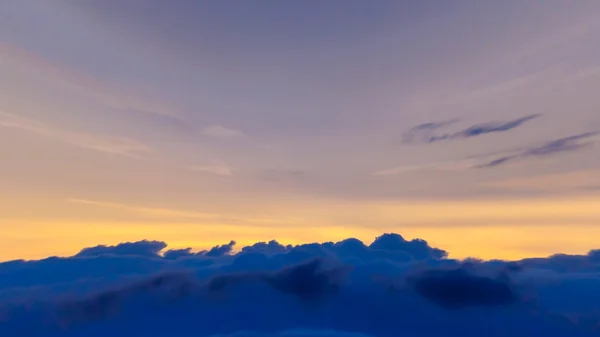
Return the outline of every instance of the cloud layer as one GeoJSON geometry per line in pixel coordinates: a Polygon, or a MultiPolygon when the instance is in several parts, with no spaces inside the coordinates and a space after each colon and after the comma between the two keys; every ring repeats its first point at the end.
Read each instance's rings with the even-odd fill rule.
{"type": "Polygon", "coordinates": [[[293,336],[365,337],[432,336],[596,336],[600,260],[596,250],[581,256],[560,255],[512,262],[447,259],[445,251],[428,245],[424,240],[407,240],[396,234],[384,234],[369,245],[355,239],[333,242],[286,246],[274,241],[257,243],[234,251],[235,241],[198,253],[188,250],[167,250],[164,241],[144,241],[86,248],[74,256],[63,258],[53,257],[37,261],[11,261],[0,264],[0,333],[4,336],[236,336],[240,337],[293,336]]]}

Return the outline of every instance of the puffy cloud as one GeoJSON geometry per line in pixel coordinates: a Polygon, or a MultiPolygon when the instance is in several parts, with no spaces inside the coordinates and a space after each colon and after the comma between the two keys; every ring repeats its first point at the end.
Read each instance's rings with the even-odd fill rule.
{"type": "Polygon", "coordinates": [[[393,234],[385,234],[377,238],[369,247],[372,249],[387,251],[402,251],[407,253],[417,260],[422,260],[430,258],[439,259],[447,256],[447,252],[440,249],[430,247],[426,241],[419,239],[415,239],[407,242],[401,235],[391,233],[393,234]]]}
{"type": "Polygon", "coordinates": [[[100,245],[93,247],[85,248],[75,255],[75,257],[90,257],[104,255],[132,255],[152,257],[156,257],[160,251],[161,251],[168,246],[165,242],[157,241],[142,241],[131,243],[123,243],[113,246],[108,246],[100,245]]]}
{"type": "Polygon", "coordinates": [[[416,292],[420,295],[446,308],[455,309],[471,306],[495,306],[511,304],[517,301],[517,295],[508,280],[504,278],[475,275],[463,267],[445,270],[428,270],[410,279],[416,292]]]}
{"type": "Polygon", "coordinates": [[[510,262],[448,259],[444,250],[431,247],[423,240],[406,240],[397,234],[384,234],[369,245],[352,238],[343,241],[286,246],[274,241],[258,243],[233,252],[234,241],[196,254],[189,249],[168,250],[163,253],[164,243],[147,241],[89,248],[72,257],[0,263],[0,335],[25,337],[134,336],[309,336],[354,337],[441,336],[593,336],[600,294],[599,255],[597,251],[575,256],[557,254],[551,257],[510,262]]]}
{"type": "Polygon", "coordinates": [[[265,242],[258,242],[253,245],[242,248],[242,253],[260,253],[268,255],[280,253],[283,253],[291,249],[292,245],[284,246],[273,239],[267,243],[265,242]]]}
{"type": "Polygon", "coordinates": [[[205,253],[206,256],[213,257],[217,257],[225,255],[231,253],[235,245],[235,241],[231,241],[227,244],[226,244],[219,246],[213,247],[212,249],[205,253]]]}

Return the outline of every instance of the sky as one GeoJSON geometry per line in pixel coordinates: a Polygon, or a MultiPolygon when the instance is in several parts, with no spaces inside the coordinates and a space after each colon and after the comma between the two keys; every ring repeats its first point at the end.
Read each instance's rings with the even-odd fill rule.
{"type": "Polygon", "coordinates": [[[53,255],[72,256],[84,247],[138,240],[163,240],[174,248],[206,249],[233,239],[242,246],[273,239],[286,244],[333,241],[354,237],[367,242],[385,232],[397,232],[408,238],[423,238],[457,258],[468,257],[517,259],[556,253],[583,254],[596,247],[600,228],[600,100],[596,89],[600,84],[600,2],[595,0],[497,1],[361,1],[357,0],[255,1],[66,0],[46,1],[3,0],[0,9],[0,260],[35,259],[53,255]]]}

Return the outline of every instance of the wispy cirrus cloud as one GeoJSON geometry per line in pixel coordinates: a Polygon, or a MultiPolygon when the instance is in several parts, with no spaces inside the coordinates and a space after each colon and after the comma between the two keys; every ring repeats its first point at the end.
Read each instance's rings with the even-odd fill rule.
{"type": "Polygon", "coordinates": [[[443,121],[435,122],[429,122],[420,124],[413,127],[402,135],[402,142],[410,144],[417,143],[428,143],[433,136],[434,132],[440,129],[455,123],[459,121],[459,119],[451,119],[443,121]]]}
{"type": "Polygon", "coordinates": [[[244,133],[239,130],[228,128],[221,125],[216,124],[205,127],[202,131],[202,134],[209,137],[221,139],[232,139],[237,138],[244,137],[244,133]]]}
{"type": "Polygon", "coordinates": [[[600,170],[583,170],[561,173],[540,175],[525,177],[517,177],[483,183],[482,186],[498,190],[519,191],[535,191],[552,192],[581,191],[592,190],[600,188],[600,170]]]}
{"type": "Polygon", "coordinates": [[[124,204],[116,202],[90,199],[84,198],[71,198],[66,200],[67,202],[86,206],[114,209],[141,216],[157,219],[172,221],[176,220],[191,221],[219,221],[225,223],[234,223],[238,224],[243,223],[257,225],[269,225],[296,224],[304,221],[304,219],[290,216],[262,216],[258,217],[254,216],[248,216],[241,214],[226,214],[177,209],[161,207],[153,207],[136,205],[124,204]]]}
{"type": "Polygon", "coordinates": [[[190,170],[210,173],[221,176],[232,176],[234,171],[232,167],[223,161],[221,160],[214,160],[209,163],[210,164],[191,166],[190,170]]]}
{"type": "Polygon", "coordinates": [[[391,176],[411,172],[423,170],[454,171],[466,170],[472,167],[478,163],[476,159],[465,158],[460,160],[436,162],[424,164],[416,165],[404,165],[388,168],[377,170],[372,173],[372,175],[377,176],[391,176]]]}
{"type": "Polygon", "coordinates": [[[68,202],[78,204],[107,208],[119,209],[141,215],[163,218],[177,218],[200,219],[211,219],[218,218],[220,214],[188,211],[177,210],[164,208],[146,207],[127,205],[118,203],[78,198],[67,199],[68,202]]]}
{"type": "Polygon", "coordinates": [[[490,168],[500,166],[520,160],[535,158],[542,158],[556,155],[568,152],[576,151],[589,146],[598,140],[599,132],[587,132],[583,133],[548,141],[538,145],[514,151],[514,152],[498,156],[490,160],[476,166],[476,168],[490,168]]]}
{"type": "Polygon", "coordinates": [[[17,62],[31,69],[36,69],[39,73],[59,81],[78,91],[83,93],[98,102],[113,109],[136,111],[174,119],[181,120],[182,118],[175,108],[165,103],[154,98],[150,98],[121,88],[117,88],[97,77],[92,76],[78,70],[53,61],[20,48],[14,46],[0,45],[0,56],[17,62]]]}
{"type": "Polygon", "coordinates": [[[414,127],[407,131],[403,136],[403,142],[409,144],[434,143],[436,142],[463,139],[481,136],[486,134],[506,132],[515,129],[532,120],[541,116],[541,114],[533,114],[507,121],[491,121],[486,123],[476,124],[456,132],[441,134],[435,134],[439,129],[448,126],[457,122],[457,119],[439,122],[433,122],[421,124],[414,127]]]}
{"type": "Polygon", "coordinates": [[[136,140],[127,137],[111,135],[93,134],[74,132],[63,130],[41,121],[13,114],[0,111],[0,127],[16,129],[33,133],[45,137],[50,138],[79,147],[112,154],[136,158],[153,152],[151,148],[145,144],[136,140]]]}
{"type": "Polygon", "coordinates": [[[600,132],[586,132],[552,140],[526,147],[478,155],[468,156],[460,159],[429,163],[414,165],[405,165],[377,170],[371,174],[375,176],[389,176],[423,170],[454,171],[459,171],[473,169],[477,169],[492,168],[523,160],[545,158],[579,150],[589,147],[600,139],[600,132]]]}

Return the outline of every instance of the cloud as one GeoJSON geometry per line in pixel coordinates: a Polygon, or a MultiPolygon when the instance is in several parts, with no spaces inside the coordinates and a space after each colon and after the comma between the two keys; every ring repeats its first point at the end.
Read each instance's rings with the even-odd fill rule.
{"type": "Polygon", "coordinates": [[[261,174],[261,178],[265,180],[271,182],[283,182],[303,180],[308,177],[308,171],[301,169],[282,169],[270,168],[262,171],[261,174]]]}
{"type": "Polygon", "coordinates": [[[398,166],[390,168],[386,168],[374,171],[371,175],[378,176],[390,176],[417,171],[424,170],[453,171],[460,171],[472,168],[480,163],[480,159],[472,157],[458,160],[437,162],[427,164],[415,165],[408,165],[398,166]]]}
{"type": "Polygon", "coordinates": [[[230,139],[244,137],[244,133],[238,130],[234,129],[227,128],[223,126],[219,125],[211,125],[206,127],[202,130],[202,134],[209,137],[221,139],[230,139]]]}
{"type": "Polygon", "coordinates": [[[113,87],[98,77],[91,76],[85,73],[31,53],[25,50],[12,46],[4,45],[0,47],[0,57],[7,57],[22,64],[31,69],[35,69],[39,72],[58,80],[98,101],[98,102],[114,109],[123,110],[132,110],[174,119],[181,120],[181,118],[174,108],[162,102],[129,92],[124,92],[122,88],[118,89],[113,87]]]}
{"type": "Polygon", "coordinates": [[[286,246],[273,241],[254,244],[232,253],[233,241],[205,252],[193,253],[189,250],[177,250],[177,257],[161,252],[165,244],[159,241],[145,241],[87,248],[75,256],[34,261],[13,261],[0,263],[0,335],[10,337],[80,337],[93,335],[128,336],[278,336],[383,337],[482,336],[594,336],[600,284],[600,255],[594,250],[585,255],[561,255],[513,262],[447,259],[444,251],[430,246],[423,240],[405,241],[400,234],[383,234],[369,245],[351,238],[335,243],[331,242],[286,246]]]}
{"type": "Polygon", "coordinates": [[[129,255],[151,257],[156,257],[158,253],[168,246],[165,242],[157,241],[139,241],[141,242],[127,243],[123,243],[113,246],[109,246],[99,245],[94,247],[86,248],[77,253],[74,257],[90,257],[104,255],[129,255]]]}
{"type": "Polygon", "coordinates": [[[178,218],[201,219],[213,219],[222,217],[218,214],[212,213],[206,213],[162,208],[144,207],[120,204],[118,203],[109,202],[77,198],[72,198],[67,201],[74,203],[91,206],[113,208],[120,209],[146,216],[166,218],[178,218]]]}
{"type": "Polygon", "coordinates": [[[40,121],[0,111],[0,127],[16,129],[33,133],[45,137],[53,139],[80,147],[107,153],[125,156],[134,158],[138,158],[142,156],[153,152],[151,148],[140,142],[130,138],[119,136],[79,133],[62,130],[40,121]]]}
{"type": "Polygon", "coordinates": [[[221,176],[229,176],[233,175],[233,169],[228,164],[223,161],[219,160],[213,160],[210,164],[206,165],[193,166],[189,168],[194,171],[206,172],[221,176]]]}
{"type": "Polygon", "coordinates": [[[421,273],[410,280],[416,292],[420,295],[438,304],[443,307],[451,309],[458,309],[470,306],[498,306],[516,303],[518,298],[510,283],[506,280],[498,277],[494,278],[492,277],[475,275],[463,267],[446,270],[429,270],[421,273]]]}
{"type": "Polygon", "coordinates": [[[417,171],[426,170],[453,171],[462,171],[472,169],[492,168],[519,161],[524,160],[545,158],[587,148],[596,142],[600,132],[585,132],[579,134],[548,141],[530,146],[479,155],[468,156],[460,159],[416,165],[406,165],[389,168],[385,168],[377,170],[372,173],[373,176],[390,176],[417,171]]]}
{"type": "Polygon", "coordinates": [[[219,246],[213,247],[212,249],[205,253],[206,256],[213,257],[217,257],[227,255],[231,253],[236,243],[235,241],[231,241],[227,244],[226,244],[219,246]]]}
{"type": "Polygon", "coordinates": [[[292,247],[291,245],[285,246],[274,240],[268,242],[259,242],[254,244],[254,245],[243,247],[241,251],[244,253],[258,253],[268,255],[283,253],[291,249],[292,247]]]}
{"type": "Polygon", "coordinates": [[[393,233],[386,233],[376,238],[374,242],[368,247],[372,249],[383,251],[400,251],[409,253],[414,258],[418,260],[437,259],[445,258],[448,253],[440,249],[430,247],[426,241],[419,239],[414,239],[410,241],[405,240],[401,235],[393,233]]]}
{"type": "Polygon", "coordinates": [[[309,302],[323,300],[328,297],[333,296],[339,291],[343,279],[348,269],[341,267],[335,267],[325,268],[323,260],[317,259],[313,259],[308,261],[287,267],[275,272],[249,272],[232,274],[219,276],[212,278],[208,284],[209,291],[214,292],[218,292],[226,291],[230,288],[244,284],[254,282],[264,283],[280,293],[294,296],[300,300],[309,302]]]}
{"type": "Polygon", "coordinates": [[[436,122],[430,122],[417,125],[413,127],[402,135],[402,142],[408,144],[423,143],[429,143],[434,132],[440,129],[450,125],[458,122],[460,119],[452,119],[444,121],[436,122]]]}
{"type": "Polygon", "coordinates": [[[358,333],[343,332],[330,330],[291,330],[272,334],[268,333],[246,332],[241,332],[230,334],[224,335],[220,334],[211,336],[212,337],[312,337],[310,336],[319,337],[372,337],[367,335],[358,333]]]}
{"type": "Polygon", "coordinates": [[[518,177],[483,183],[482,186],[499,190],[522,191],[538,191],[553,192],[576,191],[584,191],[600,187],[600,170],[584,170],[553,174],[549,174],[524,177],[518,177]]]}
{"type": "Polygon", "coordinates": [[[278,225],[285,224],[296,224],[303,221],[303,218],[280,216],[276,216],[270,217],[266,216],[262,217],[254,217],[243,214],[234,214],[230,213],[226,214],[202,212],[186,210],[158,207],[151,207],[123,204],[114,202],[88,199],[82,198],[69,198],[66,202],[94,207],[111,208],[134,214],[143,217],[148,217],[156,219],[171,220],[209,220],[218,221],[222,223],[233,223],[238,224],[243,223],[257,225],[269,225],[274,224],[278,225]]]}
{"type": "Polygon", "coordinates": [[[595,139],[600,133],[596,132],[586,132],[578,134],[545,142],[539,145],[514,151],[510,153],[496,156],[493,156],[493,158],[475,166],[478,168],[491,168],[496,167],[521,160],[535,158],[544,158],[564,153],[576,151],[587,147],[597,141],[597,139],[595,139]]]}
{"type": "Polygon", "coordinates": [[[506,121],[493,121],[485,123],[473,125],[462,130],[451,133],[439,134],[434,134],[437,130],[457,122],[459,120],[452,120],[448,121],[427,123],[416,126],[412,128],[403,135],[403,142],[408,144],[431,143],[470,138],[481,136],[486,134],[506,132],[517,128],[526,123],[541,116],[541,114],[531,114],[517,119],[506,121]]]}
{"type": "Polygon", "coordinates": [[[541,116],[541,114],[533,114],[524,117],[509,121],[503,122],[490,122],[482,124],[475,125],[468,128],[464,130],[454,134],[449,137],[455,139],[467,138],[474,137],[482,135],[489,133],[502,132],[508,131],[518,127],[529,121],[541,116]]]}

